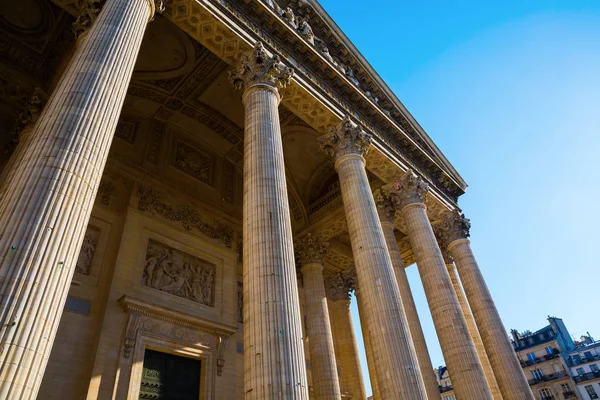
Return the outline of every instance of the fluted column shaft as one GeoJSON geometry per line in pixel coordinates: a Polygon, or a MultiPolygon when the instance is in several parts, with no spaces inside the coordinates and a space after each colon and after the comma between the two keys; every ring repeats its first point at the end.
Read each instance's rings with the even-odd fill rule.
{"type": "Polygon", "coordinates": [[[243,229],[244,245],[244,295],[245,391],[247,400],[282,399],[308,399],[308,391],[293,245],[278,108],[280,98],[275,87],[261,83],[247,88],[244,94],[245,115],[244,171],[243,229]]]}
{"type": "Polygon", "coordinates": [[[32,399],[36,396],[56,333],[82,241],[131,75],[149,17],[154,13],[154,2],[149,0],[108,0],[83,45],[79,48],[37,122],[28,145],[6,192],[4,211],[0,216],[0,247],[1,251],[0,291],[0,399],[32,399]]]}
{"type": "Polygon", "coordinates": [[[335,168],[338,173],[345,212],[354,258],[358,283],[363,298],[366,323],[370,329],[370,339],[374,362],[377,364],[377,379],[382,400],[404,398],[417,400],[426,398],[423,380],[418,364],[407,321],[391,261],[366,172],[364,154],[368,149],[367,134],[347,117],[334,131],[320,139],[322,146],[336,157],[335,168]]]}
{"type": "Polygon", "coordinates": [[[502,321],[471,249],[469,239],[460,239],[452,241],[447,247],[453,257],[474,317],[497,382],[504,400],[526,400],[534,398],[523,371],[504,328],[502,321]]]}
{"type": "Polygon", "coordinates": [[[340,382],[341,388],[347,391],[352,395],[352,399],[365,400],[366,394],[362,372],[358,353],[358,349],[350,307],[350,299],[329,300],[329,314],[332,327],[337,365],[340,372],[340,382]]]}
{"type": "Polygon", "coordinates": [[[368,369],[371,385],[373,400],[381,400],[381,393],[377,376],[377,367],[372,348],[370,329],[366,317],[366,313],[367,313],[364,302],[361,295],[359,294],[359,290],[355,290],[355,296],[358,302],[359,316],[364,346],[368,369]]]}
{"type": "Polygon", "coordinates": [[[395,236],[393,223],[382,218],[381,223],[389,253],[393,264],[396,278],[409,326],[419,365],[423,378],[428,398],[432,398],[437,399],[440,394],[423,332],[406,273],[405,268],[395,236]]]}
{"type": "Polygon", "coordinates": [[[502,397],[490,363],[472,313],[457,274],[455,264],[446,262],[446,266],[451,279],[454,290],[458,298],[470,334],[476,349],[485,374],[485,376],[493,396],[494,400],[502,400],[502,397]]]}
{"type": "Polygon", "coordinates": [[[312,383],[314,390],[314,398],[320,400],[341,399],[341,394],[336,362],[333,338],[323,277],[323,265],[315,263],[302,265],[303,281],[304,285],[308,334],[312,371],[312,383]]]}
{"type": "Polygon", "coordinates": [[[439,247],[432,229],[423,203],[411,203],[400,209],[400,217],[404,220],[411,245],[418,267],[440,344],[452,381],[456,397],[460,399],[493,399],[486,381],[483,369],[480,362],[455,293],[439,247]]]}

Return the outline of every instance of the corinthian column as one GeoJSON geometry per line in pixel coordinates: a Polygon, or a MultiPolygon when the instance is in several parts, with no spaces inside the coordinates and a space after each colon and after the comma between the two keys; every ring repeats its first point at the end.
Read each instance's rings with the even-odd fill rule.
{"type": "Polygon", "coordinates": [[[416,353],[419,365],[423,378],[427,395],[431,399],[437,399],[440,393],[419,318],[399,248],[395,236],[393,223],[395,218],[396,212],[394,205],[389,196],[379,190],[374,195],[376,202],[380,220],[390,255],[405,312],[416,353]]]}
{"type": "Polygon", "coordinates": [[[373,398],[373,400],[382,400],[377,372],[377,364],[373,354],[373,352],[370,328],[367,321],[366,315],[367,313],[365,304],[360,293],[360,289],[357,287],[354,293],[357,303],[362,334],[365,351],[373,398]]]}
{"type": "Polygon", "coordinates": [[[456,295],[454,291],[440,250],[426,212],[424,201],[429,187],[410,170],[395,183],[384,187],[391,197],[406,226],[407,232],[416,260],[436,330],[457,398],[466,399],[491,400],[492,396],[486,381],[483,370],[456,295]]]}
{"type": "Polygon", "coordinates": [[[326,280],[326,290],[329,301],[328,306],[334,341],[334,345],[337,365],[339,373],[340,385],[342,392],[348,392],[352,399],[357,399],[362,400],[366,399],[366,394],[360,361],[358,353],[358,349],[350,307],[350,292],[353,286],[354,281],[345,272],[341,272],[326,280]]]}
{"type": "Polygon", "coordinates": [[[439,239],[438,241],[453,287],[458,299],[470,334],[474,344],[485,374],[486,380],[493,396],[494,400],[503,400],[490,363],[472,313],[465,295],[455,267],[453,258],[447,250],[442,239],[439,239]]]}
{"type": "Polygon", "coordinates": [[[305,292],[307,324],[312,370],[312,382],[314,390],[314,398],[320,400],[341,399],[341,394],[335,356],[335,352],[323,275],[323,258],[327,251],[327,246],[308,234],[304,239],[297,244],[296,249],[299,254],[305,292]]]}
{"type": "Polygon", "coordinates": [[[58,326],[89,217],[121,109],[147,23],[154,14],[156,7],[154,0],[107,0],[85,42],[78,49],[34,127],[20,164],[5,193],[4,208],[0,218],[0,324],[0,399],[32,399],[36,397],[58,326]]]}
{"type": "Polygon", "coordinates": [[[423,378],[420,371],[395,277],[391,261],[366,172],[364,155],[369,148],[371,137],[347,117],[332,132],[319,138],[320,143],[326,152],[335,158],[335,167],[338,173],[359,285],[364,306],[366,322],[370,328],[370,337],[373,357],[377,365],[377,378],[382,399],[393,399],[404,398],[417,400],[426,398],[423,378]]]}
{"type": "Polygon", "coordinates": [[[242,99],[245,107],[243,229],[244,272],[243,277],[244,301],[244,375],[246,400],[283,399],[309,399],[294,254],[278,107],[281,98],[278,90],[291,82],[293,71],[282,64],[277,56],[269,55],[259,41],[252,51],[242,57],[239,67],[230,73],[230,78],[235,87],[244,90],[242,99]]]}
{"type": "Polygon", "coordinates": [[[508,337],[501,319],[488,288],[470,247],[469,236],[470,222],[458,211],[448,216],[444,224],[447,248],[453,257],[459,274],[479,332],[497,382],[504,400],[530,399],[534,398],[523,371],[508,337]]]}

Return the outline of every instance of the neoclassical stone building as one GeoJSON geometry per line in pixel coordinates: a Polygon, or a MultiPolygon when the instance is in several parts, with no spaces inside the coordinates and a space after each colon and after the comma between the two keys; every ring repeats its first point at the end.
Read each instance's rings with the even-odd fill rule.
{"type": "Polygon", "coordinates": [[[417,263],[457,399],[533,399],[530,390],[469,245],[469,224],[456,203],[467,185],[410,114],[315,0],[21,0],[2,3],[1,9],[0,140],[3,150],[0,189],[0,399],[366,399],[349,306],[349,292],[356,293],[375,399],[436,399],[440,396],[404,268],[417,263]]]}

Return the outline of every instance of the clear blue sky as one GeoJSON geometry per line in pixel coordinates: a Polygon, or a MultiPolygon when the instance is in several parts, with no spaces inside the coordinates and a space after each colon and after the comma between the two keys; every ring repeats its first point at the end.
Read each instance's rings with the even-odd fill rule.
{"type": "MultiPolygon", "coordinates": [[[[321,0],[323,6],[434,140],[470,186],[459,203],[472,223],[472,245],[507,329],[535,330],[545,326],[547,314],[563,318],[569,330],[577,337],[588,331],[600,339],[597,292],[600,286],[600,263],[598,259],[600,223],[598,176],[600,166],[600,1],[567,0],[443,1],[393,1],[321,0]]],[[[416,267],[412,266],[407,269],[434,366],[444,364],[416,267]]],[[[359,337],[357,311],[354,307],[354,317],[359,337]]],[[[363,371],[368,382],[366,363],[363,357],[363,371]]]]}

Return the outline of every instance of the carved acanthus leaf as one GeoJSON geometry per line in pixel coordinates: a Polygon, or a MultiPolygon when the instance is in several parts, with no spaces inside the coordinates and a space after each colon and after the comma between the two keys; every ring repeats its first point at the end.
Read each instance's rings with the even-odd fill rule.
{"type": "Polygon", "coordinates": [[[84,0],[83,4],[81,7],[81,11],[78,17],[72,26],[73,33],[78,39],[81,35],[89,30],[99,15],[105,0],[84,0]]]}
{"type": "Polygon", "coordinates": [[[471,228],[470,220],[465,217],[465,215],[458,210],[455,210],[445,216],[443,220],[437,228],[436,233],[444,242],[446,246],[456,240],[469,238],[470,234],[470,226],[471,228]]]}
{"type": "Polygon", "coordinates": [[[309,233],[303,239],[298,242],[295,247],[299,257],[300,264],[303,265],[316,263],[317,264],[323,264],[323,259],[327,253],[328,244],[319,240],[309,233]]]}
{"type": "Polygon", "coordinates": [[[23,111],[19,115],[14,129],[9,136],[9,140],[4,149],[6,154],[12,154],[19,143],[22,131],[30,124],[35,123],[40,114],[43,107],[41,96],[41,89],[35,88],[23,111]]]}
{"type": "Polygon", "coordinates": [[[392,200],[388,192],[386,192],[379,189],[374,192],[374,197],[376,204],[380,220],[390,222],[394,222],[395,218],[395,213],[396,211],[392,200]]]}
{"type": "Polygon", "coordinates": [[[331,128],[329,133],[318,138],[320,147],[329,155],[334,157],[336,160],[345,155],[352,154],[360,155],[364,157],[367,153],[372,140],[372,136],[366,132],[359,126],[352,121],[347,115],[338,126],[331,128]]]}
{"type": "Polygon", "coordinates": [[[327,295],[330,300],[346,300],[350,299],[350,291],[357,289],[357,282],[355,270],[353,266],[352,268],[342,271],[332,276],[325,280],[325,283],[327,295]]]}
{"type": "Polygon", "coordinates": [[[407,205],[415,203],[424,203],[429,189],[429,185],[411,170],[409,170],[394,183],[382,187],[383,191],[388,193],[398,211],[407,205]]]}
{"type": "Polygon", "coordinates": [[[282,63],[278,55],[271,55],[267,53],[262,42],[257,42],[253,50],[242,56],[238,67],[229,72],[229,79],[237,90],[244,90],[256,84],[265,84],[273,86],[277,88],[284,88],[291,83],[294,71],[282,63]]]}

